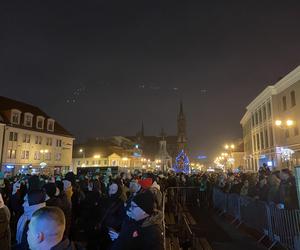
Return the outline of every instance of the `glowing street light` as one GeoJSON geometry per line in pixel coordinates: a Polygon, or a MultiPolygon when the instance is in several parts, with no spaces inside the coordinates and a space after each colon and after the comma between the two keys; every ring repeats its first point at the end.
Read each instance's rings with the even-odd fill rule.
{"type": "Polygon", "coordinates": [[[287,126],[293,126],[294,125],[294,121],[292,120],[287,120],[286,123],[287,126]]]}
{"type": "Polygon", "coordinates": [[[288,119],[284,122],[281,120],[277,120],[275,121],[275,125],[280,128],[281,128],[285,129],[284,128],[293,126],[295,122],[293,120],[289,119],[288,119]]]}

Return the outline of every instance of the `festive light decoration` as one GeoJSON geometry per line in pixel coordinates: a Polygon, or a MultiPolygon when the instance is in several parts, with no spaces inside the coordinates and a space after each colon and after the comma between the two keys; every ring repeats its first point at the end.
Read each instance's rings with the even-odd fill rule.
{"type": "Polygon", "coordinates": [[[191,170],[190,169],[190,164],[188,156],[185,153],[183,149],[178,155],[176,158],[175,163],[172,169],[177,173],[183,172],[181,173],[189,174],[191,170]]]}

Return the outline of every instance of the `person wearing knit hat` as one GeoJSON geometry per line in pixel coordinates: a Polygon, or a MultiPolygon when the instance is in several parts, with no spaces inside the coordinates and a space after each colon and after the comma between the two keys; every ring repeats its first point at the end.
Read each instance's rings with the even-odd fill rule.
{"type": "Polygon", "coordinates": [[[155,213],[154,204],[155,202],[154,197],[151,191],[148,190],[135,196],[131,202],[131,205],[128,211],[127,210],[128,219],[125,219],[121,228],[121,232],[119,233],[113,230],[109,230],[109,235],[113,243],[111,250],[163,250],[163,240],[161,224],[162,224],[162,215],[157,216],[155,213]]]}

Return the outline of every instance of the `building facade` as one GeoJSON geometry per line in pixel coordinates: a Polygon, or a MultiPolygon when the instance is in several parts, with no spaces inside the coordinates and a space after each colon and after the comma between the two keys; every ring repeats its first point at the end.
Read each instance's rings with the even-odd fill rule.
{"type": "Polygon", "coordinates": [[[245,169],[248,171],[258,171],[259,167],[265,164],[272,168],[293,168],[293,166],[300,164],[300,137],[299,133],[300,117],[300,66],[294,70],[277,82],[275,85],[269,86],[264,90],[247,106],[245,114],[241,121],[243,130],[245,169]],[[282,124],[275,125],[277,121],[281,121],[282,124]],[[292,121],[288,126],[286,121],[292,121]]]}
{"type": "Polygon", "coordinates": [[[48,172],[53,173],[54,171],[59,172],[63,172],[68,170],[72,161],[72,153],[74,137],[60,125],[60,124],[37,107],[21,102],[4,97],[0,97],[0,127],[1,171],[13,174],[21,172],[48,172]]]}

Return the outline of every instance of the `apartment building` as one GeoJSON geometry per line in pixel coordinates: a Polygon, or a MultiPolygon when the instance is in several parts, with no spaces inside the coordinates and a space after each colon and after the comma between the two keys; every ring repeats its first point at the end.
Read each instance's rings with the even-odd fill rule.
{"type": "Polygon", "coordinates": [[[39,108],[28,104],[0,96],[0,161],[1,171],[16,174],[20,172],[54,172],[67,171],[71,165],[72,161],[72,154],[74,137],[53,118],[49,116],[39,108]]]}
{"type": "Polygon", "coordinates": [[[259,167],[265,163],[271,168],[293,168],[293,166],[300,164],[300,137],[299,133],[300,119],[300,65],[298,67],[280,80],[276,84],[267,87],[246,107],[246,111],[240,123],[241,123],[243,130],[245,169],[248,171],[258,171],[259,167]]]}

